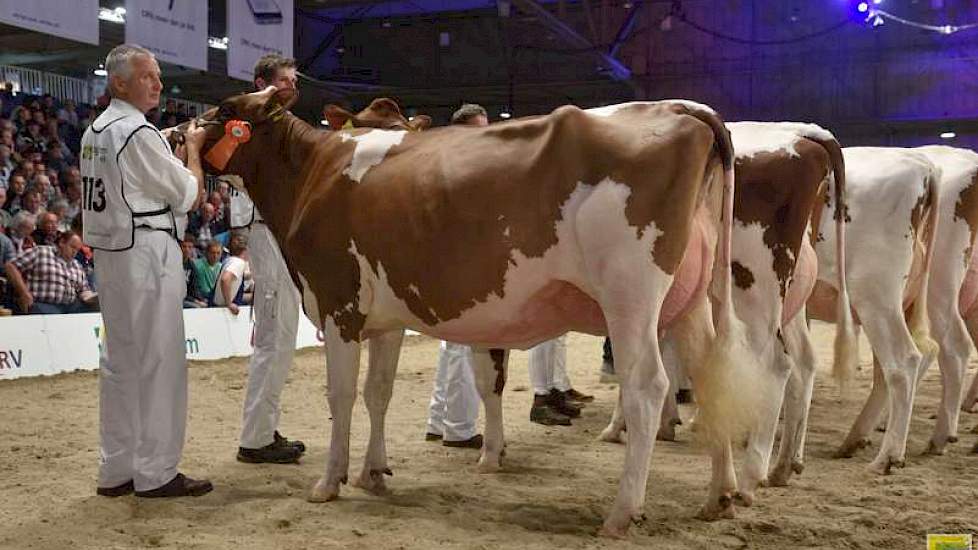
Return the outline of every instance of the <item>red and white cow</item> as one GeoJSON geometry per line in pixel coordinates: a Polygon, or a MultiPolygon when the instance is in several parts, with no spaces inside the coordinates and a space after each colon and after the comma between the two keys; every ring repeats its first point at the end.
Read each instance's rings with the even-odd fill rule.
{"type": "MultiPolygon", "coordinates": [[[[372,420],[370,441],[359,485],[371,491],[382,491],[387,461],[382,427],[404,326],[441,338],[491,350],[475,359],[477,384],[487,410],[481,469],[498,470],[503,444],[500,396],[505,380],[507,348],[525,348],[570,330],[611,336],[621,381],[624,415],[631,429],[618,495],[602,531],[619,537],[641,513],[655,432],[668,384],[661,360],[656,329],[668,288],[692,242],[698,254],[704,247],[694,239],[694,216],[711,191],[721,187],[723,220],[732,219],[734,178],[729,137],[716,113],[701,105],[673,101],[631,105],[600,117],[566,106],[546,116],[501,123],[484,128],[446,127],[420,133],[380,130],[318,131],[290,114],[274,88],[222,101],[219,110],[204,117],[223,123],[210,126],[207,145],[234,139],[236,148],[219,172],[238,174],[278,241],[301,292],[307,316],[325,332],[330,408],[334,419],[327,471],[311,490],[310,501],[334,500],[348,475],[350,427],[362,339],[371,339],[371,363],[364,397],[372,420]]],[[[738,322],[730,305],[729,220],[721,230],[718,262],[720,296],[712,378],[724,381],[715,387],[736,390],[715,400],[703,427],[718,438],[728,438],[729,419],[736,417],[749,393],[750,380],[731,375],[751,368],[749,358],[736,353],[738,322]]]]}
{"type": "MultiPolygon", "coordinates": [[[[849,217],[845,272],[852,304],[857,320],[866,333],[874,354],[874,386],[870,397],[836,456],[847,457],[869,444],[868,436],[887,403],[890,411],[882,446],[869,468],[880,474],[889,474],[892,466],[904,466],[911,409],[918,375],[937,355],[937,346],[930,335],[927,309],[929,267],[933,256],[940,170],[922,153],[906,149],[869,147],[844,148],[848,197],[846,213],[849,217]]],[[[815,237],[819,268],[818,281],[808,305],[809,316],[824,321],[834,321],[837,268],[833,256],[836,243],[829,225],[838,213],[837,202],[828,200],[822,210],[815,237]]],[[[812,373],[802,372],[800,378],[807,387],[812,373]]],[[[800,401],[793,401],[794,407],[808,406],[800,401]]]]}

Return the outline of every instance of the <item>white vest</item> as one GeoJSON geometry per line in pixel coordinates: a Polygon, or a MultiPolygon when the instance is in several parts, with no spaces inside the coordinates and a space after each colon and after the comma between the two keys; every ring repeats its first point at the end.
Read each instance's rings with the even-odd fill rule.
{"type": "Polygon", "coordinates": [[[146,225],[169,232],[176,238],[178,224],[169,205],[162,201],[157,201],[148,209],[133,211],[125,196],[123,177],[119,162],[121,153],[137,131],[151,131],[159,135],[158,130],[146,121],[144,117],[110,108],[101,114],[84,133],[81,143],[80,166],[83,190],[81,206],[83,225],[83,241],[94,249],[110,251],[128,250],[133,246],[135,227],[141,224],[139,219],[153,217],[155,223],[146,225]]]}
{"type": "Polygon", "coordinates": [[[262,217],[246,192],[233,185],[230,185],[230,216],[229,220],[231,229],[240,229],[250,227],[253,223],[263,221],[262,217]]]}

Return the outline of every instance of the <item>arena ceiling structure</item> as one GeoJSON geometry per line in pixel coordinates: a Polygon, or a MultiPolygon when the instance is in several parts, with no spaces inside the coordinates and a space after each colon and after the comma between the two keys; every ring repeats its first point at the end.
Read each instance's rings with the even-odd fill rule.
{"type": "MultiPolygon", "coordinates": [[[[357,109],[380,95],[397,99],[409,114],[428,113],[441,123],[462,101],[485,104],[493,118],[539,114],[568,103],[589,107],[636,99],[687,98],[714,105],[730,120],[801,120],[825,124],[852,143],[911,144],[952,132],[965,141],[978,131],[978,28],[978,6],[966,0],[827,0],[823,2],[791,0],[295,0],[295,55],[304,76],[298,113],[312,120],[329,101],[357,109]]],[[[124,41],[124,26],[113,21],[100,21],[101,45],[90,46],[9,26],[0,26],[0,64],[24,66],[71,76],[89,77],[109,48],[124,41]]],[[[165,84],[169,95],[210,103],[248,88],[248,83],[225,77],[226,50],[209,48],[209,71],[165,65],[165,84]]],[[[209,34],[219,42],[225,31],[226,0],[209,0],[209,34]]],[[[103,9],[115,10],[123,0],[99,0],[103,9]]]]}

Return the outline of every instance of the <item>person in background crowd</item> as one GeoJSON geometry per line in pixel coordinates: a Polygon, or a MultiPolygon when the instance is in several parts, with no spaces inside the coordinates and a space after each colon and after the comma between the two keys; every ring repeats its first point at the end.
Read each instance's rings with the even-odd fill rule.
{"type": "Polygon", "coordinates": [[[140,498],[162,498],[205,495],[214,488],[208,480],[193,480],[178,471],[186,434],[187,404],[187,365],[182,302],[186,291],[176,232],[183,224],[187,212],[192,210],[205,182],[199,158],[205,131],[191,124],[185,134],[185,143],[172,153],[163,135],[146,121],[144,114],[158,104],[162,87],[159,65],[151,52],[138,46],[123,44],[112,49],[104,62],[111,101],[82,137],[81,171],[84,182],[93,182],[105,194],[85,204],[82,215],[86,242],[96,250],[95,264],[106,336],[100,359],[100,463],[96,494],[111,498],[133,493],[140,498]]]}
{"type": "Polygon", "coordinates": [[[8,235],[15,246],[15,254],[19,255],[25,251],[33,248],[35,244],[31,236],[35,229],[36,221],[36,217],[28,212],[21,211],[14,215],[8,231],[8,235]]]}
{"type": "MultiPolygon", "coordinates": [[[[12,221],[12,215],[7,210],[0,208],[0,234],[5,233],[12,221]]],[[[6,188],[0,186],[0,206],[4,205],[6,201],[6,188]]]]}
{"type": "Polygon", "coordinates": [[[184,277],[186,286],[186,294],[183,304],[184,308],[198,308],[207,307],[207,301],[197,300],[194,297],[196,285],[196,275],[194,263],[197,259],[196,248],[194,239],[188,235],[180,242],[183,264],[184,277]]]}
{"type": "Polygon", "coordinates": [[[81,207],[82,189],[80,179],[80,175],[76,168],[70,168],[66,173],[66,180],[64,183],[66,204],[65,217],[69,220],[73,220],[79,216],[81,207]],[[67,178],[73,178],[72,173],[77,176],[77,180],[67,178]]]}
{"type": "MultiPolygon", "coordinates": [[[[0,265],[4,265],[16,256],[16,248],[12,240],[0,231],[0,265]]],[[[3,286],[5,286],[5,282],[0,278],[0,295],[3,295],[3,286]]],[[[0,300],[0,304],[2,304],[3,300],[0,300]]]]}
{"type": "Polygon", "coordinates": [[[15,214],[22,209],[23,199],[27,187],[26,180],[23,174],[19,172],[15,172],[10,178],[6,196],[6,201],[1,207],[10,213],[15,214]]]}
{"type": "Polygon", "coordinates": [[[37,246],[19,255],[5,264],[5,269],[21,313],[41,314],[82,312],[97,304],[95,293],[90,288],[83,268],[74,258],[81,247],[81,238],[72,231],[60,235],[55,245],[37,246]]]}
{"type": "Polygon", "coordinates": [[[59,219],[57,215],[51,212],[44,212],[38,218],[38,227],[32,235],[35,244],[39,246],[50,245],[54,245],[58,239],[58,232],[59,219]]]}
{"type": "Polygon", "coordinates": [[[214,206],[207,202],[203,202],[194,214],[192,214],[187,231],[195,236],[198,248],[204,250],[209,242],[220,232],[215,220],[215,211],[214,206]]]}
{"type": "Polygon", "coordinates": [[[35,216],[39,216],[47,210],[43,206],[43,204],[40,193],[32,189],[25,192],[22,197],[20,211],[25,211],[35,216]]]}
{"type": "Polygon", "coordinates": [[[28,189],[38,193],[42,206],[49,204],[53,200],[59,196],[57,190],[46,173],[38,173],[35,177],[32,184],[28,189]]]}
{"type": "Polygon", "coordinates": [[[212,240],[207,246],[203,256],[195,259],[192,266],[194,272],[192,289],[190,295],[192,300],[200,305],[194,307],[207,307],[216,289],[222,266],[221,258],[223,251],[223,247],[218,241],[212,240]]]}
{"type": "Polygon", "coordinates": [[[236,234],[231,237],[229,244],[229,255],[222,264],[213,296],[212,305],[225,307],[234,315],[239,314],[239,306],[252,303],[252,298],[247,292],[247,283],[251,277],[247,259],[247,246],[245,241],[240,235],[236,234]]]}
{"type": "Polygon", "coordinates": [[[0,142],[0,187],[7,188],[9,179],[15,167],[12,157],[12,150],[10,146],[0,142]]]}
{"type": "MultiPolygon", "coordinates": [[[[68,202],[63,198],[57,198],[49,206],[48,213],[57,217],[57,231],[62,232],[70,230],[72,225],[72,219],[67,217],[68,202]]],[[[42,215],[42,221],[44,216],[42,215]]]]}

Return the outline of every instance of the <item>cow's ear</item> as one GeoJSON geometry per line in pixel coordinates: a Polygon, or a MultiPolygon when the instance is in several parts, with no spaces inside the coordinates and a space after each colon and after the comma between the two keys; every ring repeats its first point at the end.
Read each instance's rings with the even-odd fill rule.
{"type": "Polygon", "coordinates": [[[430,127],[432,123],[431,117],[424,115],[416,115],[413,119],[408,122],[408,127],[415,131],[421,131],[426,129],[430,127]]]}
{"type": "Polygon", "coordinates": [[[336,105],[330,104],[323,109],[323,113],[324,119],[328,122],[330,130],[339,130],[345,126],[350,121],[355,119],[355,115],[344,109],[336,105]]]}
{"type": "Polygon", "coordinates": [[[374,100],[373,100],[366,110],[375,114],[378,119],[383,120],[388,120],[392,118],[402,118],[402,114],[398,105],[395,101],[389,98],[379,98],[374,100]]]}

